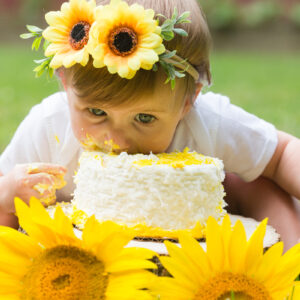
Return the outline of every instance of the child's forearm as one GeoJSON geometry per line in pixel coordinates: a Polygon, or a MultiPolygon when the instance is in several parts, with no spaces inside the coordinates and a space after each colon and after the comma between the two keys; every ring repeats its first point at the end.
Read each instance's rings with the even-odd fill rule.
{"type": "Polygon", "coordinates": [[[18,218],[13,214],[6,214],[2,212],[0,212],[0,225],[2,226],[6,226],[11,227],[17,229],[19,226],[18,222],[18,218]]]}
{"type": "Polygon", "coordinates": [[[283,137],[285,140],[285,144],[279,157],[277,165],[273,173],[270,177],[272,179],[287,192],[291,195],[299,199],[300,199],[300,140],[296,138],[286,134],[280,132],[279,137],[283,137]]]}

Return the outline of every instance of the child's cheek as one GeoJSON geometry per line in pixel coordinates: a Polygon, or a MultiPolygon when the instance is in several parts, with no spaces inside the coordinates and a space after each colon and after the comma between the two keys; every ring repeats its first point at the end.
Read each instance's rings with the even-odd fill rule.
{"type": "Polygon", "coordinates": [[[73,131],[74,135],[79,142],[83,142],[86,139],[87,133],[84,127],[78,126],[77,126],[73,124],[73,131]]]}

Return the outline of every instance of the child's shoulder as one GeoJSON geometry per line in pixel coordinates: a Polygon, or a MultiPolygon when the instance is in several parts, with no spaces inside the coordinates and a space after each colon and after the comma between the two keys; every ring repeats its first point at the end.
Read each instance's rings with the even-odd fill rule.
{"type": "Polygon", "coordinates": [[[31,108],[31,113],[37,114],[41,117],[45,118],[50,117],[52,117],[59,114],[67,114],[68,112],[68,106],[67,97],[65,92],[57,92],[43,99],[40,103],[31,108]]]}
{"type": "Polygon", "coordinates": [[[230,100],[227,96],[217,93],[212,92],[209,92],[205,93],[200,93],[197,98],[195,104],[196,108],[198,105],[198,107],[216,110],[218,110],[227,106],[231,104],[230,101],[230,100]]]}

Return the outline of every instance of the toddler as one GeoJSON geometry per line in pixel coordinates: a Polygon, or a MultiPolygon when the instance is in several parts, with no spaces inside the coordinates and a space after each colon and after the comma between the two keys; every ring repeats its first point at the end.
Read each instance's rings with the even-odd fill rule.
{"type": "Polygon", "coordinates": [[[34,107],[20,125],[13,138],[0,158],[0,223],[9,226],[18,226],[14,213],[14,197],[18,196],[27,203],[31,195],[40,199],[50,194],[49,189],[37,190],[36,185],[52,186],[54,181],[65,173],[66,186],[56,192],[58,201],[69,201],[74,188],[72,176],[77,167],[83,145],[88,135],[100,149],[111,140],[121,148],[117,150],[132,153],[169,152],[187,147],[193,151],[222,159],[227,173],[224,184],[229,211],[260,220],[268,216],[270,224],[274,226],[282,236],[286,249],[295,244],[300,236],[300,220],[296,202],[292,197],[300,198],[300,141],[289,134],[276,130],[274,126],[231,104],[227,97],[209,92],[205,94],[201,92],[203,86],[211,81],[209,58],[211,39],[205,19],[196,0],[126,0],[98,1],[99,8],[95,11],[95,3],[82,0],[71,0],[70,3],[64,3],[60,12],[52,12],[45,15],[49,26],[42,35],[51,43],[45,52],[51,67],[55,69],[65,91],[50,96],[34,107]],[[153,19],[154,14],[148,8],[159,14],[161,30],[153,19]],[[185,11],[190,11],[187,23],[185,11]],[[174,14],[175,7],[179,13],[174,14]]]}

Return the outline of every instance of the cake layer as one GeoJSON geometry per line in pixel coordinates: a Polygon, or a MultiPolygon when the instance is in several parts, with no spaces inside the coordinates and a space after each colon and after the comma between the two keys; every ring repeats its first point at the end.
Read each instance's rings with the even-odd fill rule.
{"type": "Polygon", "coordinates": [[[88,216],[95,214],[96,218],[101,221],[111,220],[124,225],[141,227],[145,235],[145,227],[149,227],[149,235],[153,235],[156,227],[161,231],[176,231],[186,229],[193,229],[197,223],[204,226],[209,215],[218,218],[223,215],[225,203],[223,199],[224,191],[222,184],[224,178],[223,163],[219,159],[208,157],[195,153],[191,153],[186,150],[183,152],[154,155],[145,155],[141,154],[129,155],[125,152],[118,155],[106,154],[99,152],[83,152],[79,162],[80,167],[75,177],[76,188],[73,203],[77,211],[82,211],[88,216]]]}

